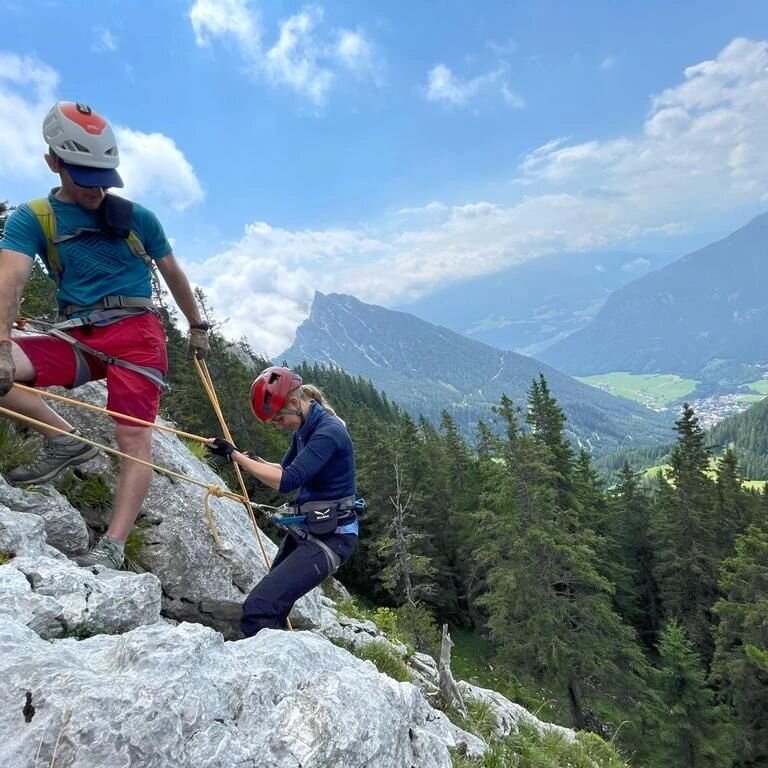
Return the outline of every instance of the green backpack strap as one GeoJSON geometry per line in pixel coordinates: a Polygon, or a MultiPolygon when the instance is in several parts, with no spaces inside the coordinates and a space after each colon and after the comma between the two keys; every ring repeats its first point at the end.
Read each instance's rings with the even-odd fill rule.
{"type": "MultiPolygon", "coordinates": [[[[54,279],[59,282],[62,270],[58,252],[56,218],[49,199],[45,197],[30,201],[28,205],[37,218],[47,242],[46,260],[54,279]]],[[[152,274],[156,279],[154,262],[148,254],[138,234],[134,231],[130,231],[126,239],[128,245],[132,253],[146,264],[152,274]]]]}
{"type": "Polygon", "coordinates": [[[56,218],[48,197],[31,200],[28,205],[36,217],[47,242],[45,259],[52,277],[58,285],[62,271],[61,263],[58,254],[58,247],[55,242],[57,235],[57,227],[56,218]]]}

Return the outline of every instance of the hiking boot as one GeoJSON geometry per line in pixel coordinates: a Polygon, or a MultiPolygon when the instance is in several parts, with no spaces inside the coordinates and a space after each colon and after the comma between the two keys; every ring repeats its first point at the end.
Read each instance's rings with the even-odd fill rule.
{"type": "Polygon", "coordinates": [[[100,566],[116,570],[121,570],[124,559],[124,546],[104,536],[99,541],[88,553],[74,558],[74,561],[81,567],[100,566]]]}
{"type": "Polygon", "coordinates": [[[44,440],[41,452],[32,464],[14,469],[6,475],[7,480],[15,485],[43,483],[54,478],[67,467],[81,464],[96,456],[99,451],[98,447],[87,444],[67,435],[58,435],[44,440]]]}

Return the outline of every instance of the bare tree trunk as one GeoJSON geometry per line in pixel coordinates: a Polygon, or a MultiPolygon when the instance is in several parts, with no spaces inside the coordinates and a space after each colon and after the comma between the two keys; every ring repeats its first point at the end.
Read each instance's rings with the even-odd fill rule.
{"type": "Polygon", "coordinates": [[[402,495],[402,471],[397,460],[394,465],[396,485],[396,494],[394,499],[390,498],[395,510],[395,514],[393,522],[396,543],[395,547],[396,555],[400,562],[401,572],[407,602],[412,605],[416,605],[413,587],[411,579],[408,546],[406,539],[406,528],[405,521],[406,511],[410,502],[410,494],[404,504],[401,499],[402,495]]]}
{"type": "Polygon", "coordinates": [[[438,665],[439,677],[439,686],[442,697],[446,705],[454,705],[459,712],[466,718],[468,714],[467,710],[460,692],[453,677],[450,666],[451,656],[451,650],[453,643],[448,632],[448,625],[444,624],[442,628],[442,639],[441,648],[438,665]]]}

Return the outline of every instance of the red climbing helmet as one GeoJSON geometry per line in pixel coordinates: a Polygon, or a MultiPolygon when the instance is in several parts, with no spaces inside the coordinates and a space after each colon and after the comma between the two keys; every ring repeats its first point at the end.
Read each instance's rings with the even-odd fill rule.
{"type": "Polygon", "coordinates": [[[290,393],[302,385],[302,380],[299,375],[284,367],[273,366],[264,370],[253,382],[250,391],[250,400],[251,408],[255,416],[263,422],[271,421],[284,406],[290,393]]]}

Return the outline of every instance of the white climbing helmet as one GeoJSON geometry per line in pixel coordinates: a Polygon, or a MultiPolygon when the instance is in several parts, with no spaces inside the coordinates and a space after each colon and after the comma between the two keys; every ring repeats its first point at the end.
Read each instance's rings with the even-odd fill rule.
{"type": "Polygon", "coordinates": [[[85,104],[69,102],[57,102],[49,111],[43,122],[43,137],[50,148],[61,161],[76,183],[82,186],[123,187],[123,182],[115,169],[119,166],[119,154],[114,134],[109,122],[85,104]]]}

